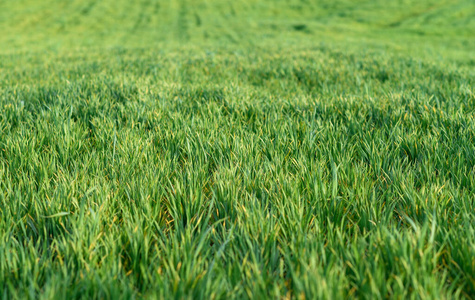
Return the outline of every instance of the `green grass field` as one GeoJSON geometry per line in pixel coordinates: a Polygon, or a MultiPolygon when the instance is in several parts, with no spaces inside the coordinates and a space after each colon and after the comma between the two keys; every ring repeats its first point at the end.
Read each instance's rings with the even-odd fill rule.
{"type": "Polygon", "coordinates": [[[0,297],[4,299],[119,299],[142,298],[209,299],[304,299],[387,298],[406,299],[475,298],[475,2],[471,0],[330,1],[294,0],[168,0],[115,1],[5,0],[0,3],[0,297]]]}

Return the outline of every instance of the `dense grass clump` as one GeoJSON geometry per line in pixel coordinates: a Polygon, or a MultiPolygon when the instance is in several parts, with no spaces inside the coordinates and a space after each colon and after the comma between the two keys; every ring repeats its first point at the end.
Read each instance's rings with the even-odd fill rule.
{"type": "Polygon", "coordinates": [[[388,8],[384,1],[185,1],[96,1],[50,2],[10,1],[0,4],[0,54],[0,292],[1,298],[180,298],[194,299],[293,298],[473,298],[475,291],[475,83],[473,42],[475,6],[469,1],[393,2],[388,8]]]}

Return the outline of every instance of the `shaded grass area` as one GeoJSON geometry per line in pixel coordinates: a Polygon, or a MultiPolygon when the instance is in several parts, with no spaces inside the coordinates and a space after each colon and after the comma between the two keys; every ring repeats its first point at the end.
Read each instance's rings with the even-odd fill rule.
{"type": "Polygon", "coordinates": [[[9,26],[21,19],[25,25],[0,37],[0,45],[11,45],[0,51],[0,151],[0,295],[4,298],[310,298],[472,298],[475,291],[474,191],[475,185],[475,74],[473,70],[471,1],[394,2],[395,14],[381,2],[238,1],[229,3],[143,1],[136,5],[119,2],[113,11],[111,2],[38,2],[25,11],[22,2],[7,1],[0,4],[0,22],[9,26]],[[410,45],[427,41],[420,50],[410,45]],[[119,17],[125,21],[114,27],[119,17]]]}

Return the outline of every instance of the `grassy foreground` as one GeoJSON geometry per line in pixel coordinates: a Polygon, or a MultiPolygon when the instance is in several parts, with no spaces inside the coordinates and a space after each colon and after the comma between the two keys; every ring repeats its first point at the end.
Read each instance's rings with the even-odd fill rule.
{"type": "Polygon", "coordinates": [[[374,298],[472,298],[475,293],[475,38],[475,4],[471,1],[271,1],[243,0],[232,1],[24,1],[0,1],[0,297],[7,299],[148,298],[209,299],[282,298],[311,299],[374,298]]]}

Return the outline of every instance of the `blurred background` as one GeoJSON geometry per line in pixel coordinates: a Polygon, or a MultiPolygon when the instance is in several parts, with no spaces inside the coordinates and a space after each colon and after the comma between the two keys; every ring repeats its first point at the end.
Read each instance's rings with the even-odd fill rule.
{"type": "Polygon", "coordinates": [[[47,0],[43,1],[29,0],[0,0],[0,53],[49,50],[60,51],[73,51],[96,48],[116,48],[188,46],[209,47],[246,47],[250,46],[277,47],[288,44],[317,45],[324,43],[342,47],[392,49],[422,56],[431,55],[469,62],[473,59],[475,46],[475,0],[397,0],[393,1],[377,0],[236,0],[232,1],[212,0],[142,0],[136,1],[114,0],[47,0]]]}

